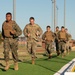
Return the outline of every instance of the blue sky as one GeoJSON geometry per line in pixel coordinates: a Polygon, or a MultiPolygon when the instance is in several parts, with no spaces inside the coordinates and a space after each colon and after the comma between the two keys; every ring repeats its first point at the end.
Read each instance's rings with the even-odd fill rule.
{"type": "MultiPolygon", "coordinates": [[[[52,31],[53,30],[52,21],[52,4],[51,0],[16,0],[16,21],[21,28],[23,30],[26,24],[29,23],[29,19],[31,16],[35,17],[35,20],[37,24],[39,24],[44,31],[46,30],[46,26],[49,25],[52,27],[52,31]]],[[[74,40],[75,38],[75,33],[74,35],[75,31],[75,0],[66,0],[66,26],[69,30],[69,33],[71,33],[73,38],[74,40]]],[[[3,21],[4,23],[5,18],[5,14],[8,12],[14,13],[13,12],[13,0],[1,0],[0,3],[0,31],[1,29],[3,21]]],[[[56,2],[59,9],[58,12],[58,25],[60,28],[63,24],[64,26],[64,0],[55,0],[58,2],[56,2]]]]}

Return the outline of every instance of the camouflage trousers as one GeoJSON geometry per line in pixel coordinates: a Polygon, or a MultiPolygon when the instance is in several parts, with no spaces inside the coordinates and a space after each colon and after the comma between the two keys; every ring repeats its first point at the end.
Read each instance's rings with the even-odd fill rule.
{"type": "Polygon", "coordinates": [[[68,54],[71,50],[71,48],[72,44],[68,41],[66,44],[66,51],[68,54]]]}
{"type": "Polygon", "coordinates": [[[59,52],[59,43],[57,39],[55,39],[55,40],[56,52],[59,52]]]}
{"type": "Polygon", "coordinates": [[[52,43],[54,42],[47,42],[45,48],[49,55],[50,54],[52,53],[52,43]]]}
{"type": "Polygon", "coordinates": [[[60,42],[59,45],[59,49],[61,52],[61,54],[65,54],[66,52],[66,43],[62,42],[60,42]]]}
{"type": "Polygon", "coordinates": [[[4,55],[5,61],[9,61],[9,51],[11,51],[14,62],[17,62],[18,60],[18,52],[17,54],[18,46],[18,40],[17,39],[9,38],[5,38],[4,41],[4,55]]]}
{"type": "Polygon", "coordinates": [[[69,49],[71,52],[72,48],[72,44],[73,43],[69,42],[69,49]]]}
{"type": "Polygon", "coordinates": [[[66,45],[66,51],[68,54],[70,50],[69,49],[69,42],[67,42],[66,45]]]}
{"type": "Polygon", "coordinates": [[[27,48],[28,52],[31,56],[32,58],[36,58],[36,47],[37,45],[35,41],[28,41],[27,44],[27,48]]]}

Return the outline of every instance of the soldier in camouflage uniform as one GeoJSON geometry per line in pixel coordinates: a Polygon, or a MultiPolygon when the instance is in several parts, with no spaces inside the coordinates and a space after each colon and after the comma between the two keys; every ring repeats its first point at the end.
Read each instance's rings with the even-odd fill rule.
{"type": "Polygon", "coordinates": [[[66,27],[65,31],[68,35],[69,39],[67,43],[66,44],[66,50],[68,54],[69,54],[69,53],[71,50],[71,42],[70,44],[71,40],[71,34],[68,33],[68,29],[66,27]]]}
{"type": "Polygon", "coordinates": [[[19,36],[23,33],[22,32],[20,28],[16,23],[16,22],[12,20],[12,15],[9,11],[6,15],[6,20],[3,24],[2,27],[2,37],[4,41],[4,56],[6,63],[5,71],[6,70],[8,70],[10,66],[9,63],[9,52],[11,49],[13,59],[14,61],[14,70],[18,70],[18,52],[17,54],[18,46],[18,38],[17,40],[18,36],[19,36]]]}
{"type": "Polygon", "coordinates": [[[33,65],[35,63],[36,53],[36,45],[37,47],[36,42],[38,42],[38,37],[42,34],[42,30],[39,25],[34,23],[35,20],[34,17],[30,17],[29,22],[30,20],[30,23],[26,25],[23,31],[23,32],[25,36],[26,38],[27,36],[27,49],[29,53],[30,55],[31,53],[32,63],[33,65]]]}
{"type": "Polygon", "coordinates": [[[59,27],[57,25],[56,30],[54,33],[55,35],[55,42],[57,55],[58,57],[60,54],[59,48],[59,44],[58,40],[57,35],[59,32],[59,27]]]}
{"type": "Polygon", "coordinates": [[[58,34],[59,46],[59,50],[61,51],[62,57],[64,57],[66,53],[66,44],[68,40],[68,35],[65,31],[64,25],[63,27],[62,25],[61,30],[58,34]]]}
{"type": "Polygon", "coordinates": [[[42,39],[46,41],[45,42],[46,47],[45,47],[49,55],[48,59],[52,58],[52,46],[54,39],[54,33],[51,31],[50,26],[47,26],[47,31],[43,34],[42,39]]]}

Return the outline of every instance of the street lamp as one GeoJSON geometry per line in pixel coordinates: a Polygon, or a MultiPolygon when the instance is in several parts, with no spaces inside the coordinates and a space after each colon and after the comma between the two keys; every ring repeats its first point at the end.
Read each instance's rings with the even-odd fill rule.
{"type": "Polygon", "coordinates": [[[13,20],[16,20],[16,0],[13,0],[13,20]]]}
{"type": "Polygon", "coordinates": [[[64,0],[64,28],[66,25],[66,0],[64,0]]]}
{"type": "Polygon", "coordinates": [[[56,28],[56,0],[51,0],[52,1],[52,16],[54,16],[52,17],[52,20],[54,19],[54,21],[52,21],[52,24],[53,24],[53,22],[54,22],[54,32],[55,32],[55,28],[56,28]],[[55,14],[53,15],[53,14],[55,14]],[[54,18],[53,17],[54,17],[54,18]]]}
{"type": "Polygon", "coordinates": [[[57,12],[57,18],[56,16],[57,24],[55,25],[58,25],[58,9],[59,11],[58,6],[56,6],[57,12]]]}
{"type": "Polygon", "coordinates": [[[54,26],[54,2],[55,1],[51,0],[52,2],[52,30],[54,26]]]}
{"type": "Polygon", "coordinates": [[[54,31],[55,33],[56,23],[56,0],[54,0],[54,31]]]}

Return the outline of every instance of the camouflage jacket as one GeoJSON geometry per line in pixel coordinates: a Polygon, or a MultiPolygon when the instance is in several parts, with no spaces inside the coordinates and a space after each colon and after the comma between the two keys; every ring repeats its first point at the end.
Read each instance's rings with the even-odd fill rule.
{"type": "Polygon", "coordinates": [[[58,40],[58,35],[59,31],[55,31],[54,33],[55,37],[55,40],[58,40]]]}
{"type": "Polygon", "coordinates": [[[37,40],[37,37],[41,35],[43,31],[42,30],[39,25],[36,24],[32,25],[30,23],[26,25],[23,31],[23,34],[28,38],[26,39],[30,41],[31,40],[37,40]],[[38,33],[38,36],[35,34],[38,33]],[[29,38],[28,35],[28,34],[30,34],[29,38]]]}
{"type": "Polygon", "coordinates": [[[69,38],[68,34],[64,31],[65,32],[59,31],[57,35],[58,39],[58,40],[62,40],[67,41],[69,40],[69,38]]]}
{"type": "Polygon", "coordinates": [[[43,40],[48,41],[54,41],[55,37],[54,33],[52,31],[48,32],[47,31],[43,34],[42,38],[43,40]]]}
{"type": "Polygon", "coordinates": [[[16,38],[22,34],[22,31],[15,21],[11,21],[11,23],[7,23],[6,21],[5,21],[2,26],[2,36],[3,38],[8,37],[8,38],[13,37],[11,38],[16,38]],[[11,34],[10,31],[15,31],[15,34],[11,34]],[[7,25],[9,24],[9,26],[7,25]]]}

